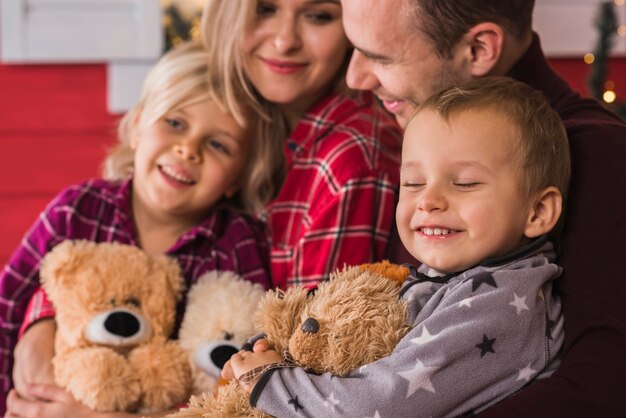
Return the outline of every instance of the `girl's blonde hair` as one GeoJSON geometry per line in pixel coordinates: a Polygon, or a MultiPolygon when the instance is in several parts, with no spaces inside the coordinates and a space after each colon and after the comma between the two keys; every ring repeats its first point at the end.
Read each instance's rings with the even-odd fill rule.
{"type": "Polygon", "coordinates": [[[230,201],[234,208],[253,213],[259,212],[274,195],[283,172],[282,149],[279,144],[264,132],[264,127],[251,108],[251,104],[241,89],[234,87],[239,93],[232,94],[233,86],[223,86],[216,74],[209,52],[199,44],[192,42],[187,42],[177,46],[165,54],[148,74],[143,84],[139,100],[121,119],[118,129],[119,144],[110,152],[105,161],[103,169],[103,176],[108,179],[117,180],[127,177],[133,170],[134,153],[130,144],[131,138],[139,132],[157,121],[168,112],[208,100],[215,102],[223,111],[231,114],[238,124],[254,136],[251,141],[250,157],[245,169],[241,189],[230,201]]]}

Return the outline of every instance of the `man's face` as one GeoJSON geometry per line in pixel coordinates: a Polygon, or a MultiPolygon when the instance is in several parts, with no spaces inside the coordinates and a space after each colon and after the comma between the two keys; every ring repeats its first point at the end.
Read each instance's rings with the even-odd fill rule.
{"type": "Polygon", "coordinates": [[[447,87],[470,79],[467,62],[460,53],[454,54],[449,60],[440,58],[431,44],[417,28],[417,22],[411,22],[404,11],[403,0],[342,0],[343,12],[343,21],[346,34],[355,47],[347,75],[347,82],[350,88],[362,90],[372,90],[382,101],[386,109],[395,115],[401,126],[405,126],[417,105],[433,94],[447,87]]]}

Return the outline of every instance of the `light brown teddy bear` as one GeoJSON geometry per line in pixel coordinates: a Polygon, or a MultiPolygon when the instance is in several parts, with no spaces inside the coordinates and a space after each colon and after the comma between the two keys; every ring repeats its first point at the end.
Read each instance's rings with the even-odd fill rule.
{"type": "Polygon", "coordinates": [[[243,279],[233,272],[221,272],[213,271],[204,275],[193,285],[188,293],[185,313],[179,333],[179,343],[189,354],[194,383],[193,394],[216,391],[223,366],[255,332],[253,317],[258,305],[265,293],[263,286],[243,279]]]}
{"type": "Polygon", "coordinates": [[[163,410],[185,401],[189,396],[191,384],[191,373],[186,353],[176,342],[168,340],[174,326],[176,303],[180,298],[184,286],[180,270],[176,262],[164,256],[152,257],[136,247],[115,243],[96,243],[85,241],[64,241],[45,256],[41,270],[41,284],[55,307],[57,328],[53,366],[56,383],[65,388],[78,400],[96,411],[136,411],[145,412],[163,410]]]}
{"type": "MultiPolygon", "coordinates": [[[[288,352],[290,359],[298,366],[319,374],[328,372],[338,376],[343,376],[363,365],[373,362],[389,354],[400,340],[409,330],[406,304],[399,297],[400,281],[383,276],[386,269],[376,264],[347,268],[332,275],[329,281],[321,283],[315,293],[311,294],[304,288],[293,288],[286,291],[269,291],[260,304],[255,316],[256,328],[266,333],[268,340],[278,352],[288,352]]],[[[178,418],[207,417],[269,417],[260,411],[250,406],[248,394],[235,382],[231,381],[228,385],[220,386],[217,397],[205,392],[201,397],[192,397],[189,406],[170,416],[178,418]]],[[[393,277],[408,276],[408,270],[395,265],[387,264],[393,277]]]]}

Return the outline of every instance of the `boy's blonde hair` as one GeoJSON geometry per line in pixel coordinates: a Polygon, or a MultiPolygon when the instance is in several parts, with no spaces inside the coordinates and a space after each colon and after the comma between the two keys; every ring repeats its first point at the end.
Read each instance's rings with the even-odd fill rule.
{"type": "Polygon", "coordinates": [[[429,98],[416,110],[416,114],[424,110],[433,110],[446,121],[458,113],[469,110],[489,110],[502,115],[514,125],[518,133],[515,158],[520,174],[520,190],[527,198],[550,186],[558,188],[565,202],[571,174],[571,168],[568,138],[563,124],[558,114],[551,108],[549,103],[542,93],[525,84],[506,77],[494,77],[482,78],[460,86],[449,88],[429,98]]]}
{"type": "Polygon", "coordinates": [[[139,132],[154,123],[168,112],[208,100],[215,102],[222,110],[230,114],[252,137],[250,141],[251,147],[248,162],[244,170],[242,186],[239,192],[229,201],[234,208],[253,213],[260,211],[268,200],[272,198],[279,185],[282,168],[282,147],[268,135],[260,133],[262,126],[245,95],[234,95],[227,99],[228,93],[219,83],[211,66],[208,52],[199,44],[192,42],[186,42],[172,49],[164,55],[148,74],[143,84],[139,100],[122,118],[118,127],[119,145],[109,153],[104,165],[103,174],[105,178],[115,180],[127,177],[133,170],[134,152],[130,145],[131,138],[139,132]]]}

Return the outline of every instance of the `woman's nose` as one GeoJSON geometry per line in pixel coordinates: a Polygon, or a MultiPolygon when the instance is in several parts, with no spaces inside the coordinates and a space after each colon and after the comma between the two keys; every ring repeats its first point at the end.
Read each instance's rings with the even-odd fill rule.
{"type": "Polygon", "coordinates": [[[346,76],[346,81],[349,88],[360,90],[372,90],[378,87],[379,83],[376,77],[369,69],[369,60],[362,53],[357,50],[354,50],[348,68],[346,76]]]}
{"type": "Polygon", "coordinates": [[[274,47],[281,53],[286,53],[301,47],[301,39],[298,32],[297,23],[293,18],[284,18],[278,23],[274,37],[274,47]]]}

